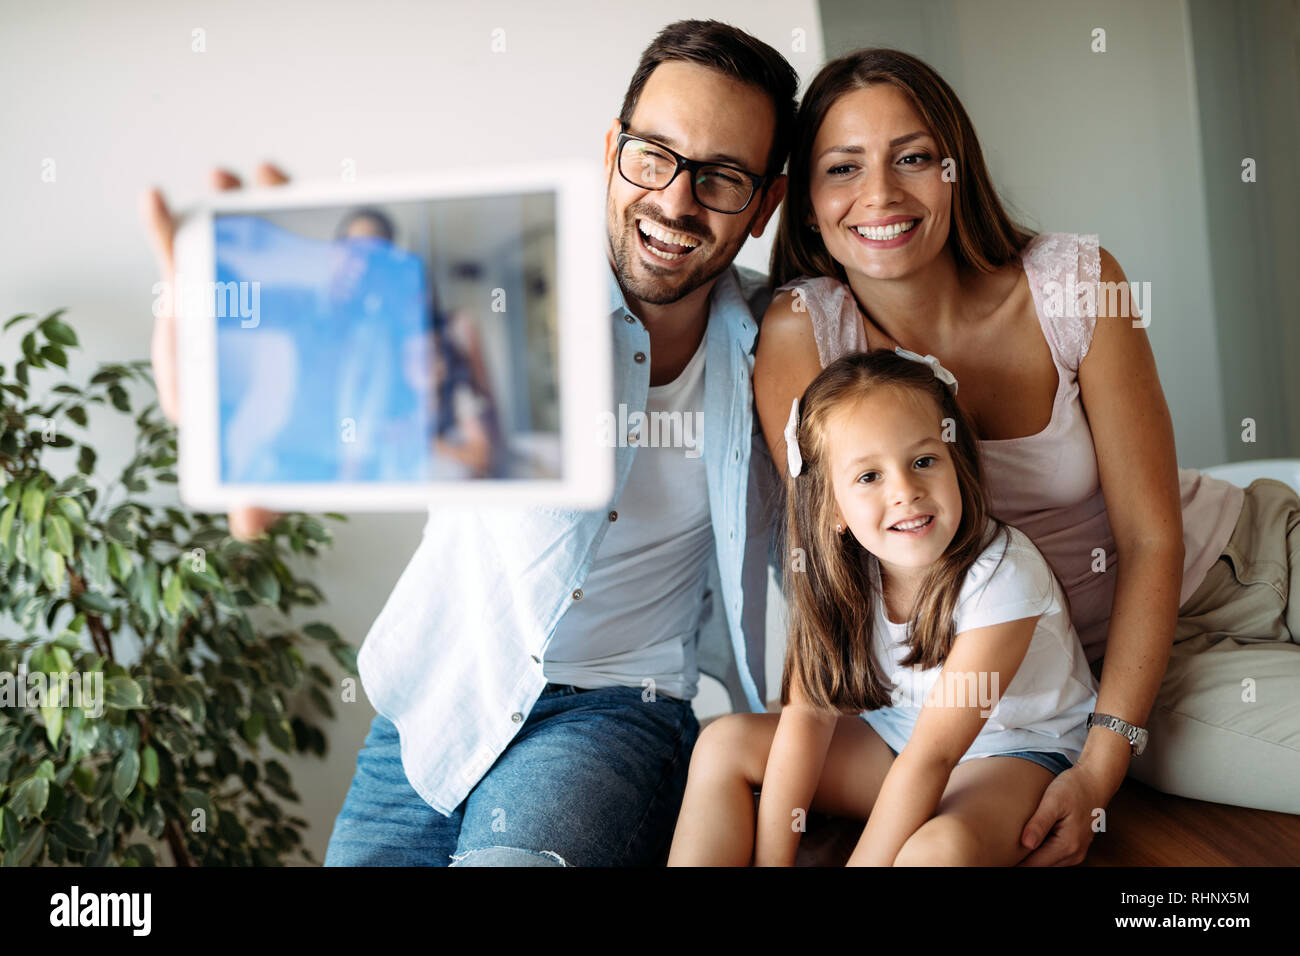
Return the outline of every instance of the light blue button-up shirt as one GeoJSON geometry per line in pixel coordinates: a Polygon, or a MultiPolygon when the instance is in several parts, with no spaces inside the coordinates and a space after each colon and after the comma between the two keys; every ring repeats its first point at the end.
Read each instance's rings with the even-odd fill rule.
{"type": "MultiPolygon", "coordinates": [[[[399,728],[403,768],[414,789],[436,811],[449,815],[513,740],[545,685],[542,660],[558,621],[578,595],[610,524],[608,514],[623,491],[633,464],[636,445],[615,448],[615,494],[608,506],[590,511],[522,507],[457,511],[431,506],[421,542],[363,643],[357,660],[363,685],[376,710],[399,728]]],[[[770,297],[762,274],[733,266],[718,277],[711,292],[707,325],[702,447],[715,545],[701,621],[697,657],[700,670],[741,691],[751,711],[765,711],[765,632],[767,572],[780,497],[779,480],[755,415],[751,382],[758,323],[770,297]]],[[[630,310],[611,268],[610,289],[614,379],[613,414],[623,403],[629,413],[646,410],[651,362],[649,331],[630,310]]]]}

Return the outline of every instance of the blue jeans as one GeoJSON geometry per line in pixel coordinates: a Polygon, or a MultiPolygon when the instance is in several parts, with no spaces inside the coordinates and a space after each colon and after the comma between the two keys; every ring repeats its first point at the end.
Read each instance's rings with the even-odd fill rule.
{"type": "MultiPolygon", "coordinates": [[[[1073,766],[1071,762],[1063,756],[1055,752],[1022,750],[997,754],[995,756],[1012,756],[1028,760],[1050,770],[1057,775],[1073,766]]],[[[896,757],[898,752],[890,746],[889,748],[896,757]]]]}
{"type": "Polygon", "coordinates": [[[378,714],[358,758],[355,776],[334,827],[325,858],[325,866],[395,865],[400,866],[644,866],[665,864],[683,795],[691,753],[701,729],[689,702],[661,695],[651,702],[642,701],[641,688],[623,686],[585,690],[568,685],[548,684],[513,741],[449,817],[429,807],[409,784],[402,769],[397,727],[378,714]]]}

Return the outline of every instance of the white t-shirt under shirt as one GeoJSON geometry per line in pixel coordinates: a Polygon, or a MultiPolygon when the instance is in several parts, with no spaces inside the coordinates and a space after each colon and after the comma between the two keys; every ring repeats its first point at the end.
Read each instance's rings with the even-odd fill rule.
{"type": "MultiPolygon", "coordinates": [[[[1086,717],[1095,707],[1097,687],[1067,610],[1064,594],[1045,559],[1026,535],[1011,527],[1011,545],[999,531],[967,573],[954,613],[954,634],[1041,614],[1022,664],[1000,695],[988,719],[960,761],[1022,750],[1052,751],[1077,762],[1086,737],[1086,717]]],[[[876,660],[892,687],[893,706],[861,714],[895,751],[902,751],[942,668],[901,667],[907,652],[907,625],[888,621],[883,600],[877,600],[872,645],[876,660]]],[[[952,683],[941,698],[958,705],[992,700],[990,677],[981,680],[952,683]]],[[[879,565],[873,557],[866,558],[874,584],[880,588],[879,565]]]]}
{"type": "Polygon", "coordinates": [[[710,555],[714,546],[701,432],[704,393],[705,335],[694,355],[674,382],[648,388],[646,415],[627,482],[613,509],[617,514],[600,545],[592,567],[582,586],[582,597],[565,611],[544,653],[543,672],[548,681],[590,688],[620,685],[641,687],[650,678],[657,693],[688,700],[697,694],[696,640],[710,555]]]}

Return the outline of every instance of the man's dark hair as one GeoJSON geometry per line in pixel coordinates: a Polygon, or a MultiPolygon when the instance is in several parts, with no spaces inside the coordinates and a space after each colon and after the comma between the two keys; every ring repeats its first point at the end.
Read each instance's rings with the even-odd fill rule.
{"type": "Polygon", "coordinates": [[[336,239],[344,238],[353,223],[362,220],[371,222],[383,238],[390,242],[395,240],[395,228],[391,218],[378,209],[370,207],[352,209],[340,222],[336,229],[336,239]]]}
{"type": "Polygon", "coordinates": [[[715,20],[680,20],[665,27],[644,51],[625,95],[619,119],[629,125],[644,86],[655,69],[662,63],[673,61],[689,62],[713,69],[736,80],[761,88],[772,101],[775,113],[774,139],[764,174],[770,177],[781,172],[789,152],[796,109],[797,74],[784,57],[769,45],[737,28],[715,20]]]}

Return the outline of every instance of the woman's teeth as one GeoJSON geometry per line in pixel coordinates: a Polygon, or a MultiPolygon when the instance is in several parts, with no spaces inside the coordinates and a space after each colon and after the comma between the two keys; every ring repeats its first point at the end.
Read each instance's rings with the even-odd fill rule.
{"type": "Polygon", "coordinates": [[[872,240],[886,240],[894,238],[911,229],[918,223],[919,219],[879,227],[859,226],[853,227],[859,235],[872,240]]]}
{"type": "Polygon", "coordinates": [[[933,519],[933,516],[926,516],[923,518],[914,519],[894,525],[889,529],[896,531],[916,531],[929,525],[933,519]]]}

